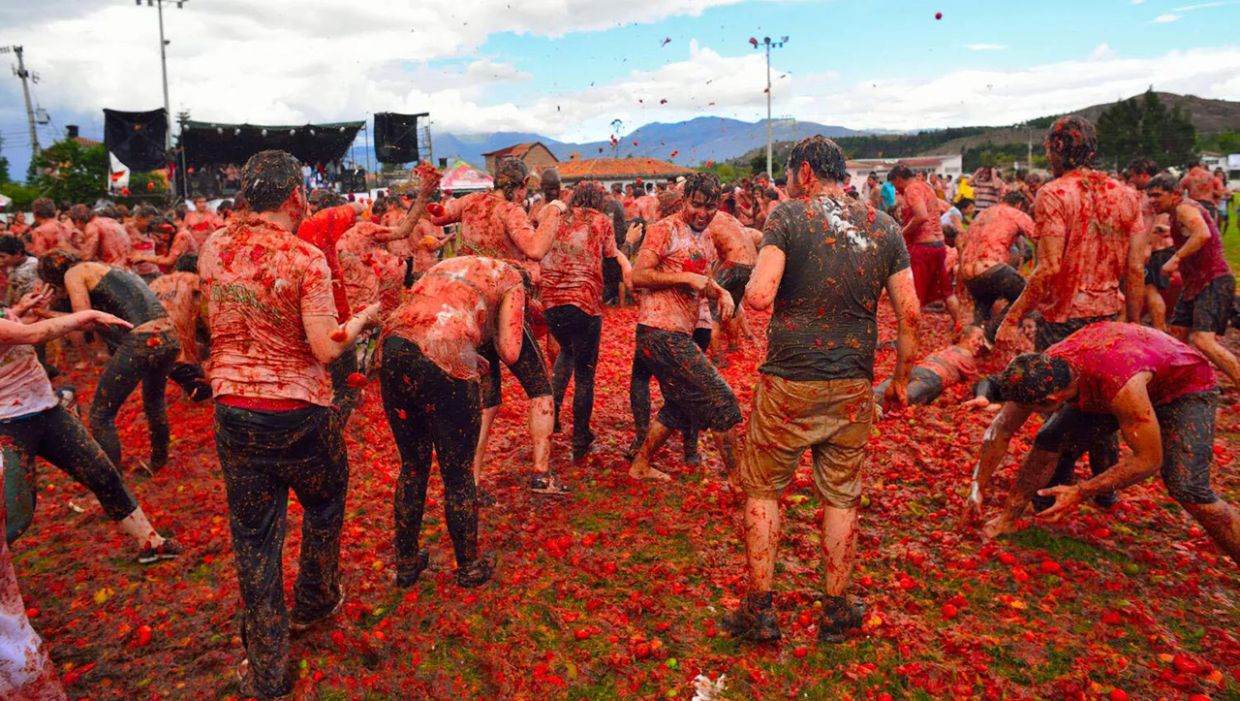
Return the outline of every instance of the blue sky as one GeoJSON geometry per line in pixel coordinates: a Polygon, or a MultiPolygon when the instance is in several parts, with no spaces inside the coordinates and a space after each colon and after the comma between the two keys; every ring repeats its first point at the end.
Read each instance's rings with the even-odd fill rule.
{"type": "MultiPolygon", "coordinates": [[[[172,109],[189,109],[195,118],[268,124],[367,118],[372,111],[431,111],[434,129],[455,132],[534,131],[563,140],[605,140],[613,119],[622,119],[626,132],[650,121],[675,121],[706,114],[756,121],[765,115],[764,66],[747,39],[788,35],[791,41],[773,53],[774,114],[855,128],[911,129],[978,124],[1004,124],[1137,94],[1150,84],[1160,90],[1226,99],[1240,99],[1240,1],[1054,0],[1035,3],[676,0],[535,0],[462,3],[458,0],[381,0],[344,4],[331,0],[191,0],[184,9],[167,11],[172,109]]],[[[155,11],[126,0],[43,0],[35,13],[26,2],[0,6],[0,45],[25,44],[28,66],[41,74],[35,98],[53,117],[39,137],[46,144],[69,123],[78,123],[87,137],[101,135],[101,108],[149,109],[161,106],[155,11]]],[[[29,150],[18,81],[0,75],[0,134],[14,173],[23,174],[29,150]]]]}

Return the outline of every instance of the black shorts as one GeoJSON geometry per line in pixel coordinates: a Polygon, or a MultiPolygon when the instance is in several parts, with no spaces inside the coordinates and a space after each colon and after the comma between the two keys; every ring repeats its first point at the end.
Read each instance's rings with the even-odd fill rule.
{"type": "MultiPolygon", "coordinates": [[[[1215,419],[1219,393],[1215,390],[1186,395],[1155,409],[1162,439],[1163,454],[1161,476],[1171,496],[1181,503],[1209,504],[1219,500],[1210,485],[1210,470],[1213,454],[1215,419]]],[[[1118,421],[1111,415],[1085,413],[1067,405],[1050,417],[1037,433],[1034,444],[1038,449],[1061,453],[1083,450],[1119,430],[1118,421]]]]}
{"type": "Polygon", "coordinates": [[[1171,283],[1170,277],[1162,273],[1162,267],[1174,254],[1176,249],[1172,247],[1153,251],[1145,267],[1144,283],[1155,287],[1160,290],[1167,289],[1171,283]]]}
{"type": "Polygon", "coordinates": [[[1038,320],[1035,336],[1035,351],[1041,353],[1051,346],[1065,339],[1077,331],[1095,323],[1116,320],[1118,315],[1109,315],[1105,316],[1071,319],[1060,323],[1038,320]]]}
{"type": "Polygon", "coordinates": [[[1177,302],[1168,321],[1169,326],[1187,328],[1193,331],[1209,332],[1221,335],[1226,333],[1231,317],[1235,294],[1235,278],[1229,274],[1213,279],[1194,299],[1186,299],[1182,296],[1177,302]]]}
{"type": "Polygon", "coordinates": [[[749,280],[753,270],[753,266],[736,264],[725,267],[719,271],[715,278],[716,283],[730,294],[735,305],[739,307],[749,280]]]}
{"type": "Polygon", "coordinates": [[[665,402],[657,417],[660,423],[673,430],[697,428],[725,431],[741,422],[742,416],[736,396],[715,367],[695,343],[692,335],[653,328],[638,324],[636,332],[636,360],[647,368],[658,380],[665,402]]]}
{"type": "MultiPolygon", "coordinates": [[[[546,366],[541,349],[527,324],[524,329],[522,347],[517,362],[508,367],[524,390],[528,398],[532,399],[552,394],[546,366]]],[[[489,373],[482,378],[483,392],[483,408],[491,408],[502,404],[500,369],[501,362],[493,342],[478,348],[478,353],[489,362],[489,373]]]]}

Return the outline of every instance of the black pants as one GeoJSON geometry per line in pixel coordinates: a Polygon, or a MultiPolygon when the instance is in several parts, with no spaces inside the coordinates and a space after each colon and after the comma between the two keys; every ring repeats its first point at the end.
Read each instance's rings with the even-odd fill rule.
{"type": "MultiPolygon", "coordinates": [[[[923,405],[931,403],[941,395],[944,388],[942,379],[937,374],[925,367],[915,367],[911,370],[907,390],[907,396],[909,405],[923,405]]],[[[881,402],[893,379],[889,378],[878,385],[874,390],[876,401],[881,402]]]]}
{"type": "MultiPolygon", "coordinates": [[[[648,433],[651,405],[649,385],[654,375],[650,365],[639,361],[643,351],[636,347],[631,369],[629,397],[631,410],[634,420],[635,435],[641,440],[648,433]]],[[[692,426],[682,431],[685,455],[692,455],[698,453],[700,427],[692,426]]],[[[712,328],[698,328],[693,331],[692,339],[695,345],[705,353],[709,347],[712,337],[712,328]]]]}
{"type": "MultiPolygon", "coordinates": [[[[517,362],[508,367],[520,384],[529,399],[552,395],[552,389],[547,374],[546,364],[541,348],[527,323],[523,330],[523,343],[517,362]]],[[[502,402],[500,366],[501,361],[493,342],[478,348],[478,354],[488,361],[489,371],[483,382],[482,391],[483,408],[498,407],[502,402]]]]}
{"type": "Polygon", "coordinates": [[[143,404],[150,434],[151,452],[150,466],[154,471],[166,465],[168,455],[169,431],[165,399],[165,390],[168,377],[180,352],[180,347],[172,331],[158,333],[132,332],[125,335],[104,368],[98,382],[88,420],[91,433],[115,466],[120,470],[122,453],[115,422],[121,407],[140,382],[143,404]]]}
{"type": "Polygon", "coordinates": [[[472,473],[472,463],[480,429],[481,394],[478,382],[453,378],[424,356],[416,344],[399,337],[389,337],[384,343],[380,380],[384,409],[401,457],[401,469],[394,502],[396,531],[395,542],[398,574],[416,566],[433,450],[437,456],[445,493],[445,516],[458,567],[463,567],[477,558],[478,504],[472,473]]]}
{"type": "Polygon", "coordinates": [[[293,616],[299,620],[312,620],[329,612],[339,599],[338,564],[349,471],[340,418],[334,410],[323,407],[277,412],[247,410],[217,403],[215,411],[215,442],[225,482],[235,562],[243,604],[242,625],[247,654],[259,690],[273,697],[292,688],[288,670],[288,617],[284,597],[282,557],[289,489],[295,492],[304,511],[298,576],[295,584],[293,616]]]}
{"type": "Polygon", "coordinates": [[[1026,284],[1025,279],[1011,266],[1001,264],[991,268],[979,276],[965,282],[965,287],[974,300],[974,312],[973,323],[983,327],[988,338],[993,342],[998,328],[1006,315],[1007,309],[1022,293],[1026,284]],[[1001,312],[993,314],[994,303],[1000,299],[1006,300],[1007,304],[1001,312]]]}
{"type": "Polygon", "coordinates": [[[121,475],[75,415],[62,407],[57,406],[35,414],[0,422],[0,443],[3,447],[3,464],[5,475],[5,502],[7,513],[7,539],[10,544],[27,529],[32,521],[38,492],[35,470],[35,457],[42,457],[94,493],[109,518],[120,521],[137,509],[137,503],[122,481],[121,475]]]}
{"type": "Polygon", "coordinates": [[[605,304],[612,305],[618,303],[619,299],[619,287],[623,277],[621,268],[617,260],[613,258],[603,258],[602,263],[603,291],[603,299],[605,304]]]}
{"type": "Polygon", "coordinates": [[[361,388],[355,388],[349,385],[347,377],[359,371],[356,352],[356,346],[351,346],[329,365],[329,369],[333,388],[333,404],[339,411],[343,420],[342,425],[347,423],[348,419],[360,400],[361,388]]]}
{"type": "Polygon", "coordinates": [[[665,403],[656,418],[660,423],[673,430],[711,429],[717,431],[726,431],[742,420],[738,403],[732,390],[690,335],[653,328],[638,324],[636,331],[635,364],[645,366],[643,373],[652,373],[660,385],[665,403]]]}
{"type": "MultiPolygon", "coordinates": [[[[1074,481],[1076,461],[1088,451],[1091,473],[1096,476],[1116,464],[1119,459],[1119,448],[1118,435],[1112,431],[1098,434],[1087,445],[1082,445],[1079,441],[1070,448],[1062,451],[1053,476],[1047,487],[1069,484],[1074,481]]],[[[1102,321],[1113,321],[1116,316],[1107,316],[1073,319],[1069,319],[1064,322],[1038,322],[1035,338],[1035,351],[1041,352],[1087,326],[1102,321]]],[[[1034,495],[1032,502],[1038,510],[1047,508],[1053,503],[1053,499],[1034,495]]],[[[1045,423],[1039,433],[1055,420],[1065,410],[1060,410],[1045,423]]],[[[1100,497],[1106,499],[1113,497],[1113,492],[1100,497]]]]}
{"type": "Polygon", "coordinates": [[[574,383],[572,444],[574,448],[587,448],[595,439],[590,427],[594,398],[594,385],[601,331],[602,316],[589,316],[575,305],[561,305],[545,310],[544,316],[550,331],[561,347],[553,367],[552,388],[555,407],[555,416],[559,416],[564,397],[571,374],[574,383]]]}

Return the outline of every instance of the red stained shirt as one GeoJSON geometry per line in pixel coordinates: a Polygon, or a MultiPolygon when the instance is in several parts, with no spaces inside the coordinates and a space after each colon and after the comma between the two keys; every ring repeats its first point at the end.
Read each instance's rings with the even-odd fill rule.
{"type": "Polygon", "coordinates": [[[348,299],[354,306],[363,307],[380,300],[384,309],[393,309],[398,303],[403,284],[405,266],[402,260],[388,251],[382,244],[375,241],[374,236],[378,233],[386,233],[388,229],[369,221],[361,221],[346,231],[336,243],[337,257],[348,299]]]}
{"type": "Polygon", "coordinates": [[[303,320],[313,317],[335,317],[337,309],[332,297],[332,278],[324,253],[283,229],[253,216],[236,220],[208,240],[200,254],[199,268],[203,293],[207,300],[212,341],[207,370],[215,396],[298,400],[322,406],[331,406],[332,390],[328,369],[312,355],[303,320]]]}
{"type": "Polygon", "coordinates": [[[972,354],[960,346],[951,345],[926,357],[919,365],[935,373],[942,380],[944,388],[951,386],[977,374],[976,362],[972,354]]]}
{"type": "Polygon", "coordinates": [[[980,213],[968,228],[960,254],[962,267],[978,264],[992,265],[1007,262],[1011,247],[1019,235],[1033,236],[1035,229],[1033,219],[1017,208],[1005,203],[999,203],[980,213]]]}
{"type": "Polygon", "coordinates": [[[1202,202],[1216,203],[1218,198],[1218,188],[1215,179],[1209,170],[1195,165],[1184,175],[1179,184],[1181,190],[1186,190],[1189,197],[1202,202]]]}
{"type": "MultiPolygon", "coordinates": [[[[648,251],[658,259],[653,270],[663,273],[677,273],[690,272],[708,276],[716,257],[714,246],[706,232],[695,232],[678,213],[661,220],[649,228],[638,255],[648,251]]],[[[699,294],[682,285],[648,289],[639,298],[639,310],[638,323],[649,327],[691,335],[696,327],[699,314],[699,294]]]]}
{"type": "Polygon", "coordinates": [[[1128,244],[1131,237],[1141,231],[1142,221],[1139,198],[1133,190],[1099,172],[1087,169],[1076,169],[1040,188],[1034,204],[1034,218],[1037,238],[1052,237],[1063,240],[1061,267],[1037,309],[1047,322],[1062,323],[1068,320],[1113,315],[1124,307],[1119,286],[1126,270],[1128,244]]]}
{"type": "Polygon", "coordinates": [[[492,258],[472,256],[451,258],[434,266],[416,283],[400,305],[388,317],[384,325],[384,336],[395,335],[415,343],[424,355],[450,376],[463,380],[479,380],[478,347],[494,339],[501,301],[510,290],[523,285],[521,274],[513,265],[492,258]]]}
{"type": "Polygon", "coordinates": [[[550,249],[541,262],[541,299],[544,308],[566,305],[574,305],[589,316],[602,315],[602,258],[616,258],[617,252],[611,218],[595,210],[579,208],[562,220],[550,249]]]}
{"type": "Polygon", "coordinates": [[[528,241],[534,238],[536,232],[527,214],[519,204],[506,200],[499,192],[473,194],[446,202],[444,215],[436,223],[448,223],[461,222],[459,255],[484,256],[517,263],[536,275],[538,264],[528,260],[516,241],[528,241]]]}
{"type": "MultiPolygon", "coordinates": [[[[1183,282],[1183,299],[1194,299],[1215,279],[1232,274],[1225,258],[1220,235],[1213,216],[1209,213],[1196,200],[1184,199],[1182,204],[1196,209],[1202,217],[1210,233],[1210,238],[1193,254],[1182,260],[1179,268],[1183,282]]],[[[1170,235],[1177,250],[1188,240],[1189,234],[1181,225],[1177,216],[1170,216],[1170,235]]]]}
{"type": "Polygon", "coordinates": [[[57,401],[46,373],[39,362],[33,346],[29,345],[0,345],[0,420],[9,419],[42,411],[54,407],[57,401]]]}
{"type": "Polygon", "coordinates": [[[1109,415],[1114,397],[1136,374],[1147,371],[1153,373],[1147,389],[1152,406],[1163,406],[1186,395],[1217,389],[1215,374],[1204,355],[1169,335],[1149,327],[1115,322],[1104,322],[1090,325],[1049,348],[1047,354],[1064,360],[1078,375],[1078,394],[1071,403],[1083,412],[1109,415]]]}
{"type": "Polygon", "coordinates": [[[317,248],[324,254],[331,276],[331,289],[335,305],[337,320],[342,324],[350,317],[351,311],[342,272],[337,259],[336,244],[339,239],[353,224],[356,219],[356,213],[352,207],[347,204],[322,210],[302,221],[297,232],[298,238],[311,244],[317,248]]]}
{"type": "Polygon", "coordinates": [[[906,243],[914,244],[941,242],[945,239],[941,226],[938,199],[933,190],[928,184],[920,180],[914,179],[908,182],[904,189],[903,195],[902,223],[906,225],[913,219],[913,203],[921,202],[924,206],[927,218],[919,227],[906,235],[906,243]]]}

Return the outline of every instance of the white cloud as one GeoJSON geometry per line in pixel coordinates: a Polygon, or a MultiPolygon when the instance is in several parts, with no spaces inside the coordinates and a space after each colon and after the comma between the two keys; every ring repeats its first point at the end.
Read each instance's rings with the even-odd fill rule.
{"type": "Polygon", "coordinates": [[[1002,50],[1007,48],[1007,45],[992,43],[970,43],[963,46],[967,49],[974,51],[989,51],[1002,50]]]}
{"type": "Polygon", "coordinates": [[[1105,42],[1100,44],[1092,50],[1088,57],[1089,60],[1094,61],[1112,58],[1116,55],[1114,50],[1105,42]]]}
{"type": "Polygon", "coordinates": [[[1174,23],[1183,17],[1181,15],[1170,13],[1162,14],[1156,17],[1152,21],[1152,23],[1159,24],[1174,23]]]}

